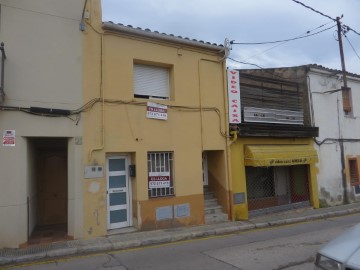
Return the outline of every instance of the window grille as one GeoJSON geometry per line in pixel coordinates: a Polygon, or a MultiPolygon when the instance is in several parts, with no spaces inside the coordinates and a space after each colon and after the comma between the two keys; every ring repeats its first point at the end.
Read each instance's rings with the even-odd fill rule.
{"type": "Polygon", "coordinates": [[[175,196],[174,189],[174,185],[173,162],[173,152],[148,152],[148,192],[149,198],[163,197],[170,196],[175,196]],[[162,175],[169,178],[165,181],[161,181],[159,187],[154,187],[152,181],[151,175],[162,175]]]}
{"type": "Polygon", "coordinates": [[[134,97],[145,98],[169,99],[169,69],[164,67],[152,66],[148,65],[134,64],[134,97]]]}
{"type": "Polygon", "coordinates": [[[351,184],[359,184],[359,174],[358,170],[357,161],[356,159],[349,159],[349,164],[350,176],[350,180],[351,184]]]}

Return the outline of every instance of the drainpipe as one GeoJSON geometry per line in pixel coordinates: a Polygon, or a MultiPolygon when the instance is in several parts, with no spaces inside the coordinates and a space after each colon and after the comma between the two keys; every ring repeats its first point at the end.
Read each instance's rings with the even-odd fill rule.
{"type": "Polygon", "coordinates": [[[0,45],[0,50],[2,54],[1,65],[1,74],[0,97],[0,102],[4,101],[5,97],[4,86],[4,71],[6,55],[5,52],[4,44],[2,41],[0,45]]]}

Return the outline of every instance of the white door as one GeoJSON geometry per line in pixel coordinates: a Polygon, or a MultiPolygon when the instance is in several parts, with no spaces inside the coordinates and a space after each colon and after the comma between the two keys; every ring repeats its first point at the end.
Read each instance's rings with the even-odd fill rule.
{"type": "Polygon", "coordinates": [[[130,205],[131,199],[131,189],[128,172],[129,160],[127,156],[116,156],[112,157],[107,157],[107,195],[108,217],[108,229],[113,229],[127,227],[131,225],[131,209],[130,205]]]}

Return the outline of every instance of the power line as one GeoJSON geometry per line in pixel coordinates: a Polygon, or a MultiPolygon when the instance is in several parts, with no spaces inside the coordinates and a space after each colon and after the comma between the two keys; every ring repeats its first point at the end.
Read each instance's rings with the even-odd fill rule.
{"type": "Polygon", "coordinates": [[[334,21],[335,23],[336,21],[336,19],[332,18],[332,17],[321,12],[309,6],[308,6],[301,2],[296,0],[292,0],[292,1],[305,7],[306,8],[307,8],[325,17],[329,18],[329,19],[334,21]]]}
{"type": "MultiPolygon", "coordinates": [[[[239,45],[260,45],[267,44],[282,43],[296,40],[305,38],[316,35],[323,32],[331,29],[332,28],[336,27],[336,25],[334,25],[332,26],[317,32],[311,34],[303,35],[293,38],[282,40],[275,41],[259,42],[249,43],[251,42],[246,42],[242,43],[231,41],[230,44],[239,45]]],[[[309,33],[310,31],[306,32],[309,33]]]]}
{"type": "MultiPolygon", "coordinates": [[[[307,8],[319,14],[336,22],[337,21],[336,19],[331,17],[331,16],[325,14],[309,6],[308,6],[301,2],[296,0],[292,0],[292,1],[305,7],[306,8],[307,8]]],[[[343,26],[347,28],[348,30],[353,32],[357,34],[358,35],[360,35],[360,33],[348,26],[344,24],[343,26]]]]}
{"type": "MultiPolygon", "coordinates": [[[[273,49],[286,43],[288,42],[283,42],[279,44],[276,44],[276,45],[269,48],[261,52],[241,60],[245,61],[254,57],[260,55],[269,51],[273,49]]],[[[310,33],[313,31],[323,27],[327,25],[332,22],[328,22],[330,23],[323,24],[311,30],[307,31],[305,32],[307,33],[304,33],[296,37],[300,37],[310,33]]]]}
{"type": "Polygon", "coordinates": [[[359,55],[350,41],[346,35],[344,35],[347,40],[349,43],[354,52],[357,56],[359,59],[360,61],[360,56],[359,55]]]}

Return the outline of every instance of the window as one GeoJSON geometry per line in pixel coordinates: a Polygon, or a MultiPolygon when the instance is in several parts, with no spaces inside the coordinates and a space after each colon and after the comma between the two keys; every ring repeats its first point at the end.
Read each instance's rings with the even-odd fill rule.
{"type": "Polygon", "coordinates": [[[173,163],[173,152],[148,152],[148,190],[149,198],[163,197],[168,196],[174,196],[174,186],[173,163]]]}
{"type": "Polygon", "coordinates": [[[156,66],[147,65],[139,64],[134,64],[134,96],[138,98],[143,98],[168,99],[170,98],[169,68],[156,66]]]}
{"type": "Polygon", "coordinates": [[[350,183],[353,185],[359,185],[360,180],[359,179],[359,174],[357,160],[356,158],[351,158],[353,159],[349,159],[349,165],[350,183]]]}
{"type": "Polygon", "coordinates": [[[349,115],[351,113],[352,109],[351,91],[351,88],[347,88],[343,87],[342,90],[343,108],[344,111],[346,115],[349,115]]]}

